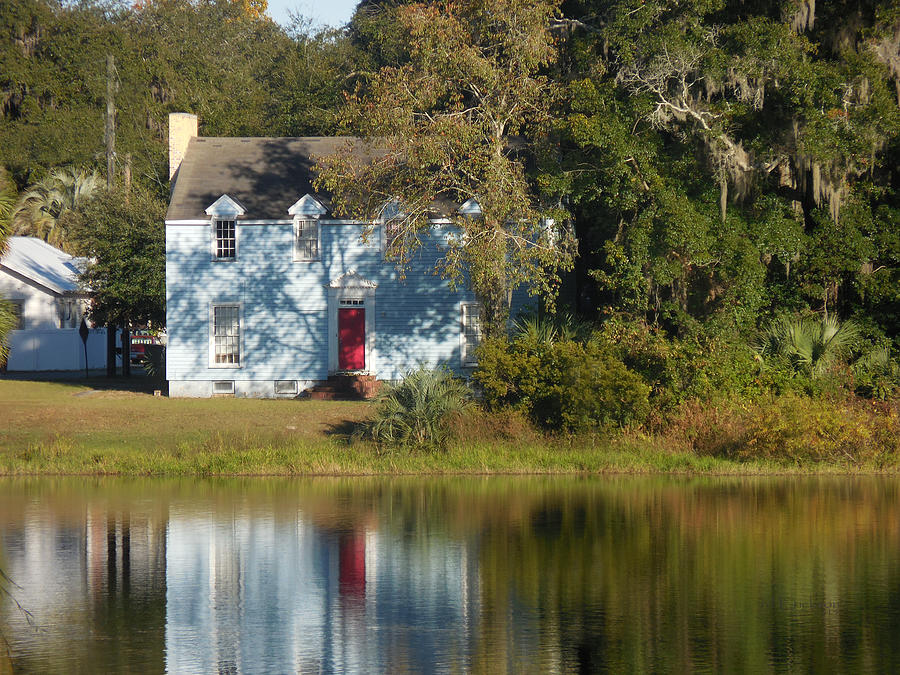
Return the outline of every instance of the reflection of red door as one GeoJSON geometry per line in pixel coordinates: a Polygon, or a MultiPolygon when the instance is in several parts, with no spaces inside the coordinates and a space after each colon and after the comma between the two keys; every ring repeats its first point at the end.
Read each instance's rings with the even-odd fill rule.
{"type": "Polygon", "coordinates": [[[366,542],[364,533],[343,534],[339,540],[339,591],[342,596],[364,597],[366,588],[366,569],[365,556],[366,542]]]}
{"type": "Polygon", "coordinates": [[[338,313],[338,366],[340,370],[365,370],[365,310],[361,308],[339,308],[338,313]]]}

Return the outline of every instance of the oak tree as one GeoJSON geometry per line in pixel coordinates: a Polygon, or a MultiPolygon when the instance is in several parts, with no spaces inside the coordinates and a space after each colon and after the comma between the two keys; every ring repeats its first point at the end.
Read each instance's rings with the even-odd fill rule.
{"type": "Polygon", "coordinates": [[[532,292],[552,299],[561,271],[571,269],[575,246],[558,205],[544,197],[529,174],[529,166],[545,147],[550,104],[556,90],[544,71],[558,55],[550,26],[558,11],[555,0],[448,0],[383,8],[407,37],[408,51],[404,62],[384,66],[361,82],[348,97],[344,112],[347,127],[363,139],[332,156],[320,158],[318,185],[332,192],[337,212],[368,219],[390,210],[395,236],[391,253],[401,267],[418,247],[434,216],[444,214],[459,227],[438,269],[453,284],[469,283],[482,302],[486,333],[504,330],[514,289],[524,285],[532,292]],[[466,203],[480,206],[480,212],[464,214],[440,205],[466,203]],[[370,161],[359,162],[360,143],[366,147],[370,161]]]}

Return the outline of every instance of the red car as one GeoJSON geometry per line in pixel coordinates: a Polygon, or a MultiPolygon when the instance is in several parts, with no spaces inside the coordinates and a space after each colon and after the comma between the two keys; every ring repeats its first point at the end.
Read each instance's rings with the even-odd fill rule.
{"type": "Polygon", "coordinates": [[[132,365],[140,365],[144,358],[146,346],[151,345],[160,345],[164,344],[164,340],[157,333],[146,330],[134,330],[131,336],[131,343],[130,360],[132,365]]]}

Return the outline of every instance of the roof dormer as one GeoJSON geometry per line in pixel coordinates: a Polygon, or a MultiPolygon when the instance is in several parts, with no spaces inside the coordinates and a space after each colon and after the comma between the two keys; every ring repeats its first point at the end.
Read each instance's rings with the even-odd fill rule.
{"type": "Polygon", "coordinates": [[[225,193],[212,204],[206,208],[205,213],[210,216],[218,218],[233,218],[244,215],[247,212],[243,205],[235,199],[225,193]]]}
{"type": "Polygon", "coordinates": [[[292,216],[297,216],[318,217],[327,214],[327,209],[320,201],[310,194],[306,194],[288,209],[288,214],[292,216]]]}
{"type": "Polygon", "coordinates": [[[399,199],[395,198],[384,204],[378,215],[378,220],[382,222],[386,222],[397,219],[404,218],[406,215],[402,204],[399,199]]]}
{"type": "Polygon", "coordinates": [[[459,207],[458,212],[462,215],[476,217],[482,215],[482,210],[478,201],[474,198],[470,198],[459,207]]]}

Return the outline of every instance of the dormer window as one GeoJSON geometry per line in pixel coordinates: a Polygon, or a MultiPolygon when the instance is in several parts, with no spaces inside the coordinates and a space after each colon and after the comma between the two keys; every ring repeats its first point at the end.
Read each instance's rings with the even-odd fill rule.
{"type": "Polygon", "coordinates": [[[294,223],[294,253],[293,257],[294,261],[314,261],[319,259],[319,224],[317,220],[310,218],[295,218],[294,223]]]}
{"type": "Polygon", "coordinates": [[[205,210],[211,219],[212,240],[211,244],[213,261],[230,261],[236,259],[238,246],[238,238],[237,217],[245,215],[245,208],[238,202],[225,193],[205,210]]]}
{"type": "Polygon", "coordinates": [[[383,207],[379,218],[383,227],[382,250],[385,259],[392,257],[392,252],[398,239],[402,237],[403,231],[403,221],[405,217],[401,203],[396,199],[389,202],[383,207]]]}
{"type": "Polygon", "coordinates": [[[236,256],[237,245],[236,232],[236,220],[223,220],[217,219],[214,221],[215,229],[215,258],[218,260],[234,260],[236,256]]]}
{"type": "Polygon", "coordinates": [[[320,240],[320,229],[319,218],[327,213],[327,209],[320,201],[310,194],[306,194],[288,209],[288,214],[294,218],[293,260],[299,262],[319,260],[320,240]]]}
{"type": "Polygon", "coordinates": [[[459,207],[458,212],[462,215],[474,218],[480,217],[483,214],[479,202],[474,198],[470,198],[459,207]]]}

